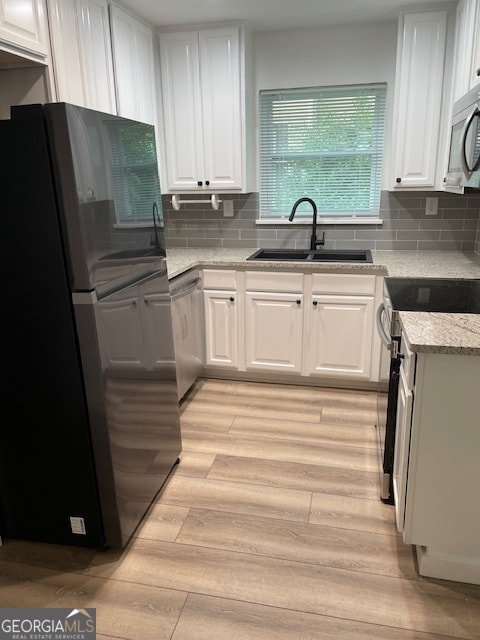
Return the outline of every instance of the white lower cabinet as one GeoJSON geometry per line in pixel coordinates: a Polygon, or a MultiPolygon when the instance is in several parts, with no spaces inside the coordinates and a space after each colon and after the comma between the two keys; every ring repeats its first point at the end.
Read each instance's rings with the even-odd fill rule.
{"type": "Polygon", "coordinates": [[[326,375],[332,377],[369,379],[372,342],[372,328],[374,313],[374,296],[327,295],[329,296],[315,295],[312,299],[310,311],[309,338],[305,348],[305,355],[307,366],[307,373],[311,375],[326,375]]]}
{"type": "Polygon", "coordinates": [[[417,353],[411,426],[408,421],[408,410],[399,409],[400,419],[404,415],[407,428],[400,438],[403,443],[404,459],[403,464],[406,487],[404,522],[402,528],[404,542],[415,546],[420,575],[475,584],[480,584],[480,513],[477,489],[480,484],[480,467],[479,462],[480,440],[479,418],[480,412],[480,395],[478,391],[480,376],[480,356],[474,355],[431,353],[417,353]]]}
{"type": "Polygon", "coordinates": [[[376,285],[376,275],[338,274],[312,274],[311,279],[311,292],[305,315],[305,333],[306,337],[304,346],[305,374],[327,376],[332,378],[357,379],[371,380],[378,374],[378,362],[376,368],[372,366],[372,355],[374,351],[374,342],[377,338],[374,328],[374,317],[376,285]]]}
{"type": "Polygon", "coordinates": [[[376,381],[378,377],[380,351],[375,343],[378,339],[374,326],[374,310],[377,303],[376,291],[381,291],[375,275],[345,274],[305,274],[301,272],[286,272],[252,271],[210,270],[204,270],[204,290],[206,365],[258,373],[289,374],[308,377],[313,376],[326,379],[376,381]]]}
{"type": "Polygon", "coordinates": [[[275,371],[279,372],[301,374],[302,368],[304,274],[291,272],[278,273],[262,271],[245,271],[244,276],[245,298],[245,369],[252,370],[275,371]]]}
{"type": "Polygon", "coordinates": [[[205,346],[205,365],[231,369],[239,369],[239,348],[238,297],[235,271],[229,270],[205,270],[203,278],[204,292],[205,346]]]}

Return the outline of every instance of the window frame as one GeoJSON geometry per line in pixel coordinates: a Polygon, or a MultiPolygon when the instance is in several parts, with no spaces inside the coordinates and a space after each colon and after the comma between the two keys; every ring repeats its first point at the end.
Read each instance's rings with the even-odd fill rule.
{"type": "MultiPolygon", "coordinates": [[[[380,213],[380,200],[385,152],[385,131],[387,92],[387,83],[372,83],[368,84],[309,87],[275,90],[260,90],[259,95],[259,210],[257,224],[289,224],[288,216],[295,201],[301,197],[312,197],[317,203],[319,224],[381,224],[380,213]],[[335,161],[341,157],[345,165],[345,160],[349,155],[364,159],[370,156],[371,160],[360,176],[365,178],[365,183],[362,187],[364,200],[368,197],[369,207],[342,209],[322,208],[320,196],[316,193],[301,191],[294,193],[285,189],[291,201],[288,206],[276,204],[276,211],[271,211],[273,192],[282,179],[274,175],[273,162],[284,163],[288,169],[283,173],[293,181],[295,177],[295,156],[301,160],[305,159],[303,174],[314,184],[319,184],[318,167],[335,170],[335,161]],[[332,106],[338,110],[332,114],[339,119],[347,117],[344,138],[348,139],[349,133],[358,148],[344,146],[339,149],[302,150],[302,133],[298,131],[303,126],[302,109],[309,115],[324,104],[328,115],[332,106]],[[350,134],[356,130],[352,125],[354,112],[361,108],[362,101],[367,102],[370,119],[365,128],[363,142],[350,134]],[[308,160],[313,158],[317,160],[315,170],[310,173],[304,170],[308,160]],[[284,101],[291,102],[284,110],[278,109],[274,114],[274,105],[280,105],[284,101]],[[275,126],[274,117],[285,119],[283,128],[275,126]],[[263,186],[270,180],[270,192],[263,186]],[[285,143],[277,141],[283,136],[285,143]],[[342,99],[347,106],[343,108],[342,99]],[[289,134],[293,141],[290,145],[289,134]]],[[[296,212],[294,223],[307,225],[311,220],[311,208],[301,205],[296,212]]],[[[317,132],[325,135],[332,132],[321,120],[328,120],[322,112],[320,119],[312,116],[310,129],[317,128],[317,132]]],[[[353,168],[347,164],[347,172],[353,168]]]]}

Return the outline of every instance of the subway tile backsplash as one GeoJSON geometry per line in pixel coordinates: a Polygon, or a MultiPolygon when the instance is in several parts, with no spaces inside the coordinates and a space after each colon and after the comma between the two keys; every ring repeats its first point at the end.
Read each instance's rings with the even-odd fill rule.
{"type": "MultiPolygon", "coordinates": [[[[423,192],[391,193],[384,190],[381,197],[380,217],[384,223],[380,225],[324,225],[319,222],[318,233],[325,231],[326,248],[366,248],[375,250],[417,250],[474,251],[480,254],[480,193],[460,196],[441,193],[423,192]],[[426,197],[439,197],[437,216],[425,216],[426,197]]],[[[221,199],[234,200],[234,217],[223,217],[222,204],[217,212],[211,208],[206,197],[206,204],[181,205],[180,211],[174,210],[167,195],[163,196],[163,204],[167,247],[219,247],[223,248],[260,247],[302,248],[308,246],[311,229],[309,225],[257,225],[258,203],[258,193],[240,195],[222,194],[221,199]]]]}

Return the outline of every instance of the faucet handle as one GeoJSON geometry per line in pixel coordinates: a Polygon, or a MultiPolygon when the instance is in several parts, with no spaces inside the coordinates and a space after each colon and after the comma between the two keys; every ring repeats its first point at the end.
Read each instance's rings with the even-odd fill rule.
{"type": "Polygon", "coordinates": [[[322,245],[322,247],[325,243],[325,233],[323,230],[322,235],[322,236],[320,240],[316,240],[316,244],[318,245],[322,245]]]}

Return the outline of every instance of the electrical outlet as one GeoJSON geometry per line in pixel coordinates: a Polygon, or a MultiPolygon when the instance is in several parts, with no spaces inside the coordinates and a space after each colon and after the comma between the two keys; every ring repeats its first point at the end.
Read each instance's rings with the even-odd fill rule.
{"type": "Polygon", "coordinates": [[[233,202],[233,200],[223,200],[223,216],[226,217],[233,217],[234,213],[233,202]]]}
{"type": "Polygon", "coordinates": [[[425,215],[432,216],[433,216],[437,215],[438,211],[438,197],[426,197],[426,202],[425,215]]]}

